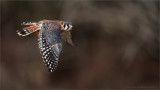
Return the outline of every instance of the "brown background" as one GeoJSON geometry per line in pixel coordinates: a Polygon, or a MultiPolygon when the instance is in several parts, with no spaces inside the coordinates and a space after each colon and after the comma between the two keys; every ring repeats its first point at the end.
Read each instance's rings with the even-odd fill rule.
{"type": "Polygon", "coordinates": [[[159,3],[158,0],[153,1],[151,0],[147,1],[135,0],[110,1],[100,0],[101,1],[81,0],[76,1],[72,0],[64,1],[63,0],[57,1],[52,1],[0,1],[1,5],[1,50],[0,77],[1,89],[128,89],[132,88],[133,89],[137,88],[144,89],[158,89],[159,81],[159,53],[158,36],[159,32],[158,27],[159,27],[158,20],[159,3]],[[71,21],[74,26],[72,32],[73,38],[73,42],[77,44],[77,47],[73,47],[63,41],[63,50],[61,54],[59,62],[58,69],[52,73],[48,72],[48,71],[41,57],[38,46],[37,36],[33,34],[26,37],[18,37],[15,31],[22,28],[21,23],[31,21],[38,21],[43,19],[56,20],[71,21]]]}

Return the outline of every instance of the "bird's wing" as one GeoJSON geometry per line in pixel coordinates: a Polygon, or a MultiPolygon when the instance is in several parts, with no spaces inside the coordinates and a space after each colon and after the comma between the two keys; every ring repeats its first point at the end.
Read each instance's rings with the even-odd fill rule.
{"type": "Polygon", "coordinates": [[[38,41],[39,43],[39,47],[42,54],[42,57],[44,61],[45,62],[47,67],[48,67],[50,72],[54,71],[57,67],[58,65],[58,61],[60,53],[62,49],[62,45],[60,37],[60,31],[56,30],[41,30],[39,33],[38,37],[39,37],[38,41]]]}
{"type": "Polygon", "coordinates": [[[63,31],[65,30],[61,31],[61,39],[65,41],[70,44],[70,45],[75,46],[75,45],[72,40],[71,38],[72,36],[70,32],[68,31],[63,31]]]}

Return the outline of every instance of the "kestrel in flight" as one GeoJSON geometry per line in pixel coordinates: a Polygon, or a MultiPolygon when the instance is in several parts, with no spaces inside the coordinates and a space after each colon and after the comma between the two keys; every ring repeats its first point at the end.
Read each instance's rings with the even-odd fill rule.
{"type": "Polygon", "coordinates": [[[20,36],[26,36],[31,34],[32,33],[38,33],[38,43],[43,60],[48,68],[50,72],[54,71],[57,67],[58,66],[59,56],[61,52],[62,48],[62,44],[61,39],[65,40],[67,42],[73,46],[74,46],[73,42],[72,41],[70,31],[72,28],[72,24],[71,22],[55,20],[40,20],[42,21],[34,22],[24,22],[20,25],[28,25],[28,27],[25,27],[21,29],[23,30],[18,30],[17,33],[20,36]]]}

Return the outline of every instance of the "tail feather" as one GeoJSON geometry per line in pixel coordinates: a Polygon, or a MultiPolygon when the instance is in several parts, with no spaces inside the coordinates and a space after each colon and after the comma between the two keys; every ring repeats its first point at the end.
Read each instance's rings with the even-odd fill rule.
{"type": "Polygon", "coordinates": [[[39,30],[39,27],[35,26],[28,26],[30,27],[25,27],[21,30],[17,30],[17,34],[20,36],[25,36],[30,35],[30,34],[35,32],[39,30]]]}
{"type": "Polygon", "coordinates": [[[17,30],[17,34],[20,36],[26,36],[31,34],[32,33],[38,31],[36,30],[17,30]]]}

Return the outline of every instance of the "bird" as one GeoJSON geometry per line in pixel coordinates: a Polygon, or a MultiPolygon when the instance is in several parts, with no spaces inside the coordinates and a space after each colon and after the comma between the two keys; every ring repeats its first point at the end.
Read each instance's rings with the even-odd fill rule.
{"type": "Polygon", "coordinates": [[[21,29],[22,30],[17,30],[17,34],[20,36],[27,36],[33,33],[38,33],[38,45],[40,49],[40,53],[42,54],[43,62],[44,60],[45,64],[50,72],[52,72],[57,68],[60,54],[62,50],[62,43],[61,39],[65,41],[70,44],[70,45],[75,46],[72,41],[71,36],[70,30],[71,31],[73,27],[72,24],[73,23],[68,21],[52,20],[39,20],[41,21],[33,22],[24,22],[20,25],[25,25],[27,26],[21,29]]]}

